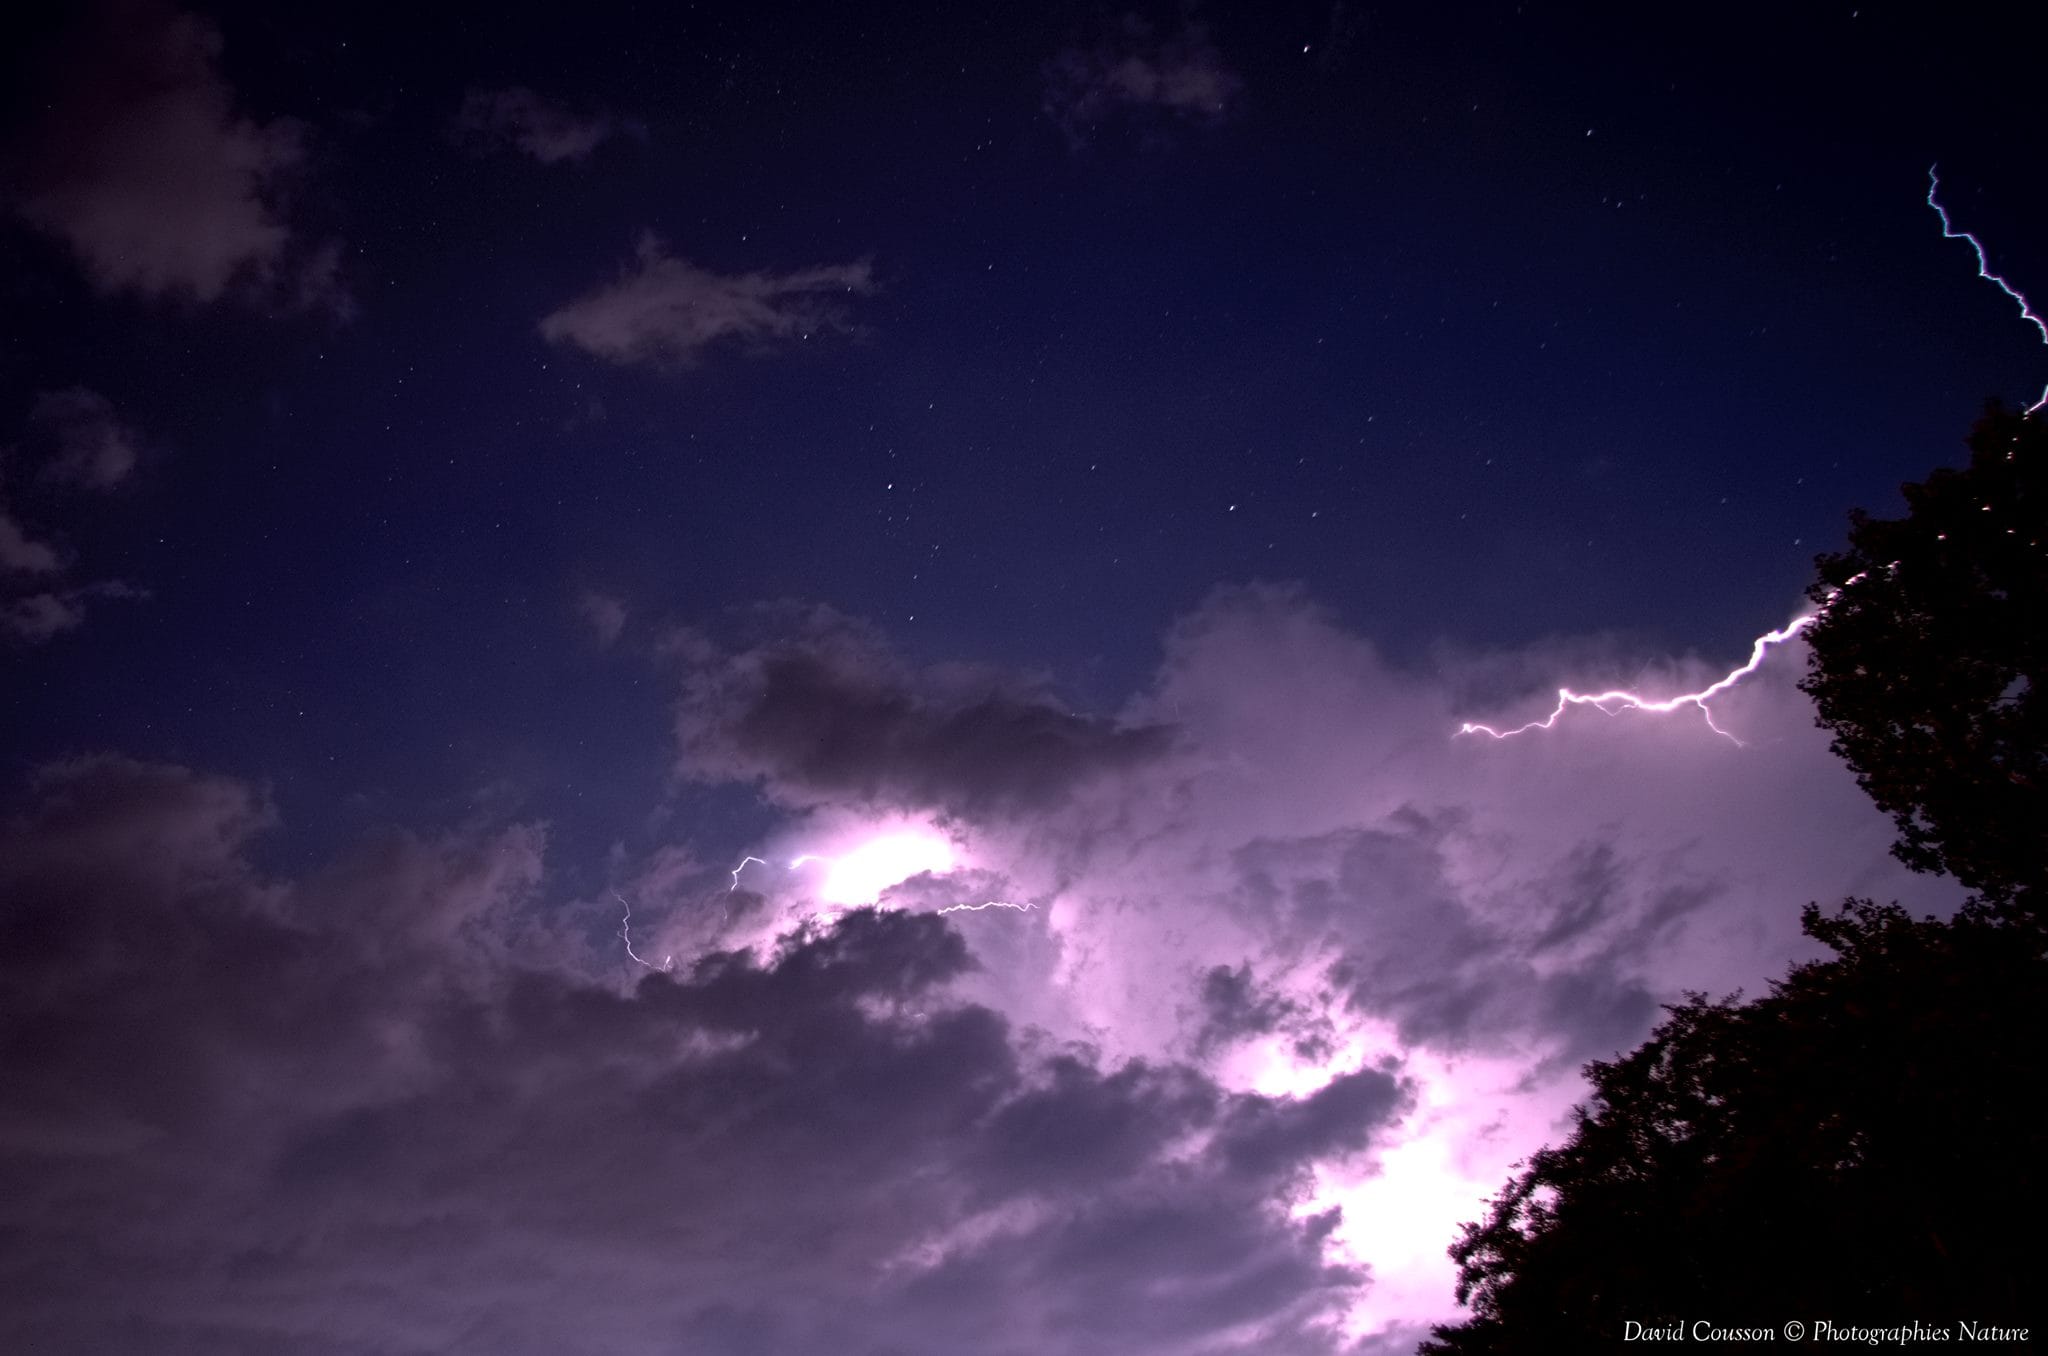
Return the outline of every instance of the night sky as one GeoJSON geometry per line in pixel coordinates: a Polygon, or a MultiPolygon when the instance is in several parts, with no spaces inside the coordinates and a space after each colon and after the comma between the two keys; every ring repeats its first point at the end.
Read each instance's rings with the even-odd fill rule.
{"type": "Polygon", "coordinates": [[[1756,990],[1800,956],[1799,906],[1861,893],[1947,910],[1957,894],[1890,861],[1890,830],[1813,727],[1795,638],[1702,716],[1582,709],[1506,743],[1455,731],[1543,717],[1560,687],[1697,691],[1788,620],[1852,508],[1899,512],[1898,484],[1952,464],[1987,397],[2027,406],[2048,381],[2045,341],[1927,204],[1928,187],[2020,292],[2048,293],[2038,19],[1854,2],[1826,7],[1261,6],[36,6],[0,26],[0,1173],[0,1345],[19,1351],[967,1356],[1397,1353],[1456,1310],[1446,1246],[1516,1161],[1567,1127],[1582,1064],[1634,1046],[1682,991],[1756,990]]]}

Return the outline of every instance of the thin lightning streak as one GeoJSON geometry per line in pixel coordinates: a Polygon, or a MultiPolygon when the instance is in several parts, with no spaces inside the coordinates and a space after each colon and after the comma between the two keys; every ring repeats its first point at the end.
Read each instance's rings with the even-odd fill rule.
{"type": "Polygon", "coordinates": [[[763,859],[750,855],[743,858],[741,862],[731,871],[732,883],[729,893],[737,890],[740,882],[740,876],[745,866],[750,863],[764,865],[769,864],[763,859]]]}
{"type": "Polygon", "coordinates": [[[993,900],[980,903],[963,903],[945,907],[936,911],[940,914],[947,914],[964,911],[978,912],[993,908],[999,908],[1021,912],[1030,911],[1036,907],[1031,903],[1019,904],[1005,901],[993,900]]]}
{"type": "MultiPolygon", "coordinates": [[[[1706,702],[1757,671],[1771,646],[1785,642],[1816,620],[1844,590],[1861,582],[1870,574],[1867,570],[1852,577],[1828,594],[1819,611],[1796,618],[1786,626],[1755,640],[1749,661],[1702,690],[1654,702],[1626,689],[1597,693],[1579,693],[1567,688],[1559,688],[1557,704],[1547,717],[1505,731],[1472,721],[1461,724],[1458,735],[1484,734],[1498,741],[1538,729],[1549,731],[1571,706],[1591,706],[1609,716],[1630,709],[1662,714],[1688,704],[1697,707],[1710,730],[1740,746],[1742,741],[1716,724],[1706,702]]],[[[2048,345],[2048,321],[2034,311],[2027,299],[2003,277],[1991,271],[1984,247],[1973,233],[1957,230],[1938,198],[1938,166],[1929,166],[1926,203],[1939,215],[1944,238],[1968,241],[1977,259],[1979,277],[1992,282],[2018,305],[2023,319],[2032,325],[2048,345]]],[[[2048,387],[2044,387],[2043,396],[2025,411],[2031,416],[2048,406],[2048,387]]]]}
{"type": "Polygon", "coordinates": [[[1461,724],[1458,735],[1481,734],[1500,740],[1538,729],[1550,730],[1570,706],[1591,706],[1610,716],[1628,708],[1661,715],[1691,704],[1699,709],[1709,729],[1741,747],[1742,741],[1715,724],[1706,702],[1757,671],[1771,647],[1790,639],[1816,619],[1817,614],[1806,614],[1754,641],[1749,661],[1701,690],[1661,700],[1652,700],[1623,689],[1597,693],[1579,693],[1567,688],[1559,688],[1557,705],[1547,717],[1506,731],[1470,721],[1461,724]]]}
{"type": "Polygon", "coordinates": [[[660,965],[655,965],[639,956],[634,951],[630,936],[630,904],[614,890],[614,896],[622,905],[624,912],[619,933],[629,958],[647,968],[665,973],[673,968],[673,956],[666,957],[660,965]]]}
{"type": "MultiPolygon", "coordinates": [[[[1939,183],[1935,166],[1930,166],[1927,205],[1935,210],[1941,221],[1944,238],[1965,240],[1970,244],[1976,256],[1980,277],[1993,283],[2017,303],[2023,318],[2034,326],[2041,335],[2044,344],[2048,344],[2048,323],[2032,309],[2028,300],[2004,278],[1990,270],[1987,255],[1980,241],[1972,233],[1955,230],[1947,212],[1936,199],[1939,183]]],[[[2048,387],[2044,387],[2043,396],[2027,409],[2026,413],[2032,414],[2048,406],[2048,387]]]]}

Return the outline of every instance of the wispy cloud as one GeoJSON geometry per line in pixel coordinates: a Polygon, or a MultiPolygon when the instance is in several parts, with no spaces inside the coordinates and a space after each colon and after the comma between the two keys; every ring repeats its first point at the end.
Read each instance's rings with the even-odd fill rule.
{"type": "Polygon", "coordinates": [[[133,428],[117,417],[107,398],[83,386],[39,394],[32,408],[23,451],[41,463],[38,476],[46,482],[94,490],[109,490],[123,483],[135,471],[141,454],[140,438],[133,428]]]}
{"type": "Polygon", "coordinates": [[[73,561],[48,523],[72,511],[76,493],[116,491],[132,476],[142,452],[138,434],[116,415],[109,400],[85,387],[41,393],[34,402],[21,443],[0,451],[0,636],[18,643],[39,644],[83,624],[88,603],[95,598],[141,598],[144,592],[120,581],[79,582],[73,575],[73,561]],[[25,498],[38,504],[41,527],[26,521],[12,504],[25,498]]]}
{"type": "Polygon", "coordinates": [[[538,326],[543,337],[616,364],[672,368],[691,367],[713,348],[729,347],[748,352],[762,352],[823,338],[857,333],[848,312],[850,299],[877,290],[872,267],[867,261],[805,268],[788,272],[714,273],[672,255],[652,234],[641,237],[633,260],[614,282],[601,286],[546,316],[538,326]]]}
{"type": "Polygon", "coordinates": [[[1171,34],[1161,35],[1137,16],[1126,16],[1114,35],[1092,47],[1068,47],[1047,63],[1043,108],[1070,136],[1081,140],[1090,129],[1119,113],[1154,114],[1200,123],[1214,123],[1226,117],[1243,87],[1240,77],[1229,67],[1201,24],[1190,22],[1171,34]]]}
{"type": "Polygon", "coordinates": [[[455,120],[455,133],[460,141],[475,148],[510,147],[546,165],[585,161],[600,145],[616,136],[643,130],[637,122],[603,111],[578,111],[520,85],[499,90],[469,90],[455,120]]]}

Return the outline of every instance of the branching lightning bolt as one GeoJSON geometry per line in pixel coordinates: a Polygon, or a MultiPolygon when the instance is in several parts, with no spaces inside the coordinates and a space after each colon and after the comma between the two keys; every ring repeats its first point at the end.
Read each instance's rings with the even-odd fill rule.
{"type": "MultiPolygon", "coordinates": [[[[2033,310],[2026,298],[2003,277],[1991,271],[1986,253],[1981,243],[1972,233],[1955,229],[1947,212],[1938,201],[1936,196],[1939,186],[1936,166],[1931,166],[1928,172],[1929,186],[1926,202],[1940,217],[1944,238],[1967,240],[1975,253],[1980,277],[1991,282],[2016,302],[2024,319],[2033,325],[2041,335],[2044,344],[2048,344],[2048,323],[2033,310]]],[[[2048,387],[2044,387],[2042,397],[2028,408],[2026,413],[2033,414],[2048,406],[2048,387]]]]}
{"type": "Polygon", "coordinates": [[[617,892],[613,890],[614,898],[621,903],[624,911],[618,935],[622,938],[627,956],[644,967],[664,973],[673,968],[673,955],[666,957],[661,964],[656,965],[642,958],[634,951],[630,936],[630,904],[617,892]]]}
{"type": "Polygon", "coordinates": [[[964,903],[947,906],[936,911],[940,914],[947,914],[964,911],[978,912],[994,908],[1006,909],[1021,912],[1029,911],[1035,908],[1034,904],[1028,902],[1021,904],[997,900],[978,903],[964,903]]]}
{"type": "Polygon", "coordinates": [[[765,866],[769,864],[765,860],[758,857],[749,855],[744,857],[740,863],[731,871],[732,883],[728,893],[736,891],[739,885],[741,873],[746,865],[751,863],[765,866]]]}
{"type": "Polygon", "coordinates": [[[1537,729],[1550,730],[1570,706],[1593,706],[1607,716],[1631,709],[1660,715],[1688,705],[1698,707],[1709,729],[1739,746],[1743,742],[1714,722],[1707,702],[1758,670],[1770,648],[1791,638],[1815,620],[1817,613],[1802,615],[1778,630],[1767,633],[1755,641],[1748,661],[1703,689],[1657,701],[1626,690],[1614,690],[1598,693],[1579,693],[1567,688],[1559,688],[1557,705],[1547,717],[1505,731],[1474,722],[1462,723],[1458,734],[1483,734],[1499,741],[1537,729]]]}
{"type": "MultiPolygon", "coordinates": [[[[1475,722],[1462,723],[1457,733],[1461,735],[1482,734],[1499,741],[1534,730],[1550,730],[1571,706],[1590,706],[1610,716],[1628,709],[1663,715],[1685,705],[1697,706],[1710,730],[1739,745],[1743,742],[1714,722],[1708,701],[1757,671],[1772,646],[1784,643],[1816,620],[1842,592],[1868,578],[1868,571],[1855,575],[1829,593],[1820,608],[1756,639],[1747,662],[1701,690],[1655,701],[1628,690],[1616,690],[1598,693],[1579,693],[1567,688],[1559,689],[1556,707],[1545,717],[1505,731],[1475,722]]],[[[2048,322],[2032,308],[2027,299],[2002,276],[1992,272],[1982,243],[1970,232],[1957,230],[1938,198],[1938,166],[1929,166],[1926,202],[1940,218],[1944,238],[1968,241],[1977,258],[1979,276],[1993,283],[2017,304],[2023,318],[2040,333],[2044,345],[2048,345],[2048,322]]],[[[2048,406],[2048,387],[2026,413],[2032,415],[2048,406]]]]}

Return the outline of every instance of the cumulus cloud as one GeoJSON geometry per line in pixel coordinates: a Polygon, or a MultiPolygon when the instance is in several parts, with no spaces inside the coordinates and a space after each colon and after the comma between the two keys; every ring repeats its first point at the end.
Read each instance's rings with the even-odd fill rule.
{"type": "Polygon", "coordinates": [[[795,928],[761,951],[710,949],[628,988],[539,902],[545,879],[540,831],[518,825],[431,837],[391,833],[302,878],[266,875],[251,851],[276,816],[249,786],[185,769],[102,757],[45,768],[0,834],[0,1229],[36,1243],[0,1257],[0,1334],[12,1349],[411,1352],[475,1345],[502,1353],[629,1353],[681,1344],[706,1353],[894,1351],[1114,1353],[1330,1351],[1336,1314],[1363,1276],[1322,1256],[1335,1217],[1293,1208],[1317,1161],[1365,1153],[1413,1103],[1397,1066],[1357,1069],[1307,1098],[1242,1094],[1181,1063],[1108,1062],[1087,1047],[1044,1043],[956,989],[978,964],[963,936],[939,916],[857,909],[795,928]]]}
{"type": "Polygon", "coordinates": [[[611,860],[621,894],[564,900],[536,825],[377,835],[323,868],[282,876],[257,865],[274,811],[239,781],[108,757],[45,768],[0,836],[0,1231],[35,1243],[0,1257],[0,1343],[27,1350],[640,1352],[947,1352],[970,1356],[1324,1356],[1394,1350],[1452,1307],[1446,1244],[1583,1095],[1576,1064],[1633,1045],[1678,992],[1759,985],[1796,952],[1798,906],[1851,892],[1955,902],[1887,857],[1890,828],[1828,752],[1784,650],[1715,708],[1740,748],[1694,719],[1587,715],[1536,739],[1458,739],[1458,721],[1540,709],[1563,676],[1590,684],[1618,671],[1683,691],[1720,667],[1704,658],[1652,663],[1609,641],[1400,666],[1294,591],[1225,589],[1172,628],[1158,675],[1113,718],[1073,714],[1031,677],[901,659],[877,632],[823,611],[764,609],[745,644],[673,636],[681,771],[759,786],[791,818],[739,863],[678,843],[611,860]],[[637,954],[625,954],[619,900],[630,896],[637,954]],[[940,912],[996,899],[1034,907],[940,912]]]}
{"type": "Polygon", "coordinates": [[[545,98],[528,88],[518,86],[495,90],[471,89],[467,94],[454,122],[457,139],[479,149],[510,147],[546,165],[584,161],[604,142],[638,125],[605,112],[578,112],[561,103],[545,98]]]}
{"type": "MultiPolygon", "coordinates": [[[[785,616],[776,640],[734,650],[689,643],[677,711],[681,766],[690,776],[750,781],[807,816],[917,814],[955,836],[959,866],[889,895],[930,907],[974,897],[1033,901],[1032,912],[955,914],[985,963],[960,988],[1018,1020],[1087,1036],[1120,1059],[1184,1059],[1239,1097],[1286,1097],[1288,1110],[1262,1122],[1247,1102],[1218,1124],[1217,1148],[1247,1172],[1268,1153],[1313,1144],[1319,1157],[1302,1208],[1335,1211],[1325,1242],[1331,1263],[1360,1269],[1349,1332],[1387,1339],[1449,1314],[1453,1274],[1442,1252],[1519,1159],[1559,1132],[1583,1062],[1632,1047],[1682,991],[1756,988],[1801,950],[1799,906],[1852,893],[1890,895],[1938,909],[1956,901],[1941,883],[1910,875],[1888,857],[1889,828],[1828,749],[1796,684],[1803,652],[1788,645],[1715,707],[1740,747],[1690,713],[1577,718],[1546,734],[1501,742],[1455,735],[1463,719],[1521,720],[1545,710],[1560,682],[1632,681],[1677,693],[1729,668],[1706,657],[1655,661],[1599,638],[1504,656],[1442,654],[1425,667],[1398,667],[1295,591],[1224,589],[1173,628],[1158,678],[1114,717],[1070,715],[1046,687],[965,668],[908,665],[871,633],[830,618],[785,616]],[[1366,1074],[1394,1060],[1406,1106],[1358,1163],[1319,1130],[1316,1108],[1393,1096],[1366,1074]]],[[[1154,1082],[1156,1105],[1181,1095],[1154,1082]]]]}
{"type": "Polygon", "coordinates": [[[1173,33],[1161,35],[1141,19],[1128,15],[1114,35],[1091,48],[1069,47],[1046,64],[1043,109],[1070,136],[1080,140],[1090,129],[1119,113],[1161,115],[1187,121],[1212,124],[1225,118],[1243,83],[1224,60],[1201,24],[1189,22],[1173,33]]]}
{"type": "Polygon", "coordinates": [[[613,282],[597,288],[546,316],[538,326],[543,337],[615,364],[679,369],[695,365],[709,349],[727,346],[755,353],[830,335],[855,334],[846,299],[876,290],[870,262],[815,266],[784,273],[761,272],[727,275],[711,272],[669,254],[660,241],[649,233],[638,242],[634,262],[613,282]]]}
{"type": "Polygon", "coordinates": [[[815,613],[790,634],[731,654],[701,647],[686,668],[677,725],[685,773],[700,780],[756,780],[775,799],[792,806],[855,802],[979,815],[1053,807],[1093,780],[1156,760],[1170,747],[1170,730],[1162,723],[1135,725],[1073,714],[1043,687],[991,670],[956,666],[919,673],[902,664],[873,631],[830,613],[815,613]]]}
{"type": "Polygon", "coordinates": [[[240,113],[220,67],[221,36],[207,20],[152,0],[100,4],[41,63],[48,84],[23,132],[7,149],[9,207],[25,222],[67,244],[89,281],[102,292],[214,302],[233,291],[265,303],[338,308],[346,303],[335,276],[337,249],[308,246],[287,219],[288,199],[305,172],[302,133],[288,121],[261,122],[240,113]]]}

